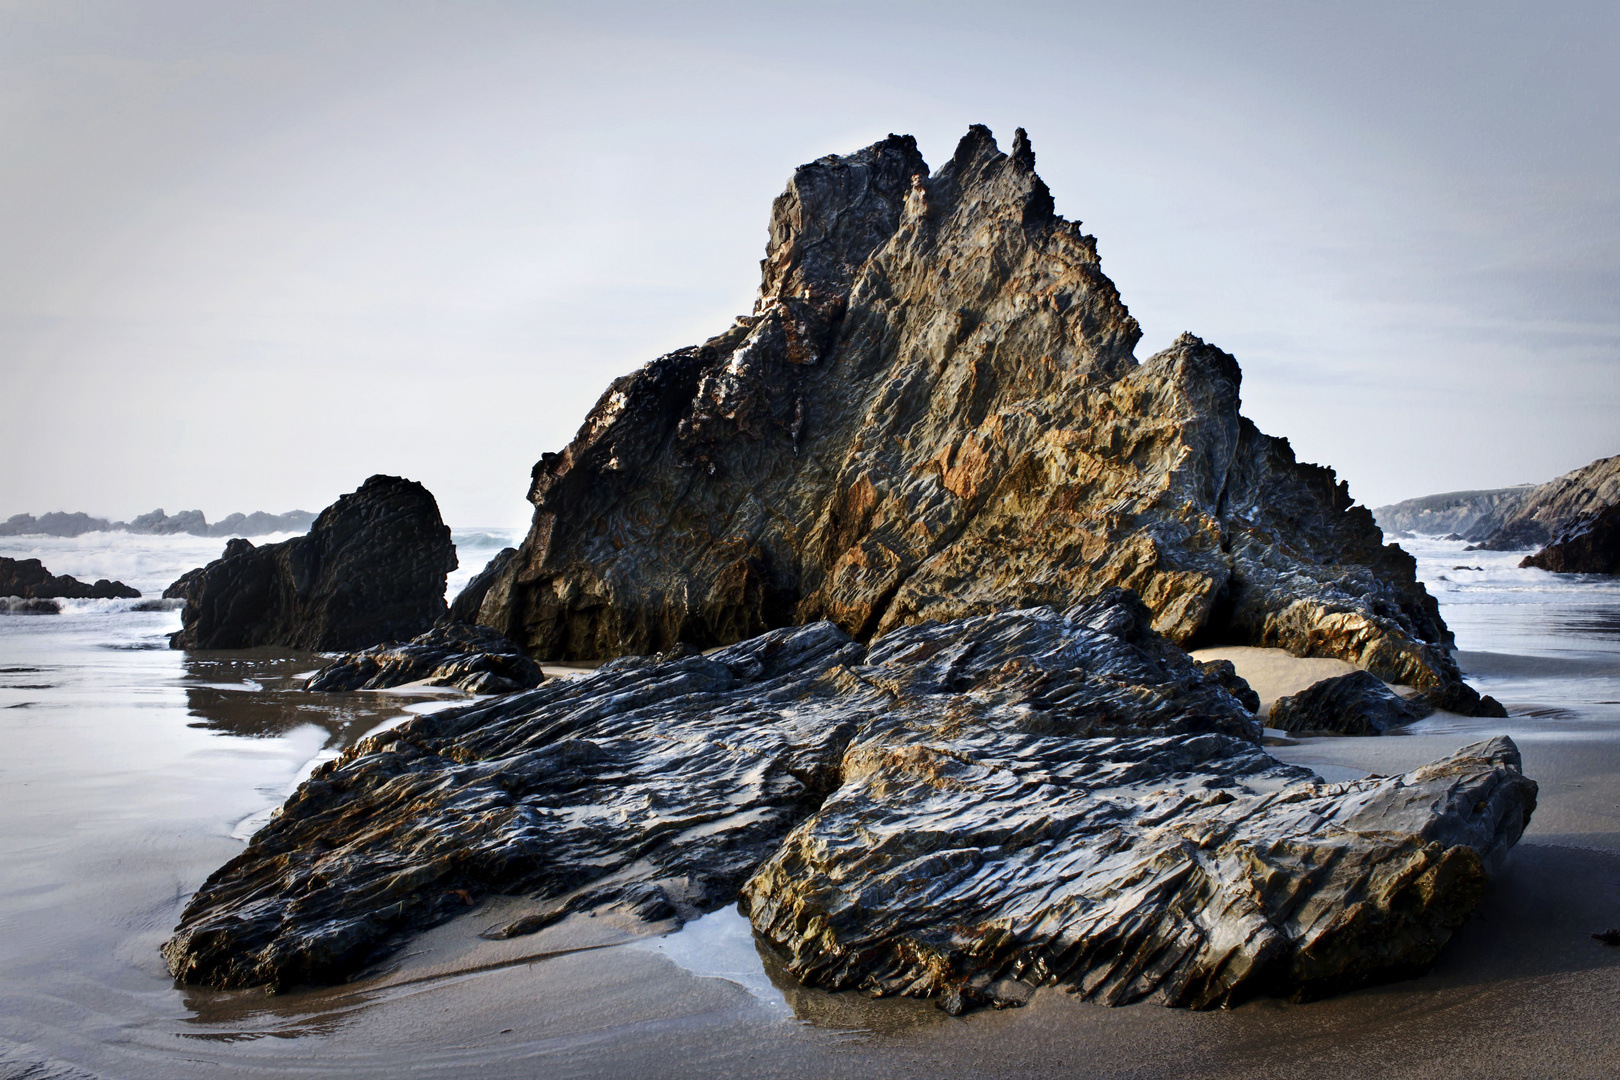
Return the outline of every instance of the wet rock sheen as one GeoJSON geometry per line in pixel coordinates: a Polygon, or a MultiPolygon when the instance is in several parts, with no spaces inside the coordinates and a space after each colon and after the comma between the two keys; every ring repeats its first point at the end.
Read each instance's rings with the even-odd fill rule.
{"type": "Polygon", "coordinates": [[[447,686],[482,694],[498,694],[533,688],[545,678],[539,666],[505,638],[486,627],[452,624],[433,629],[405,643],[392,642],[341,657],[309,679],[305,688],[315,691],[343,691],[384,689],[418,681],[437,686],[447,686]]]}
{"type": "Polygon", "coordinates": [[[412,931],[443,921],[489,893],[528,894],[533,910],[492,935],[523,933],[569,914],[611,908],[650,920],[683,919],[743,899],[756,930],[783,952],[789,972],[814,985],[938,997],[948,1009],[1022,1000],[1034,985],[1067,985],[1097,1001],[1213,1005],[1258,992],[1310,995],[1420,970],[1478,901],[1485,874],[1522,832],[1536,795],[1510,742],[1498,739],[1404,776],[1331,785],[1260,750],[1257,723],[1223,685],[1151,628],[1153,614],[1128,592],[1113,589],[1064,612],[1042,607],[898,628],[867,648],[827,621],[773,631],[704,656],[690,650],[612,661],[593,673],[462,709],[413,718],[318,768],[267,826],[194,894],[164,954],[178,979],[228,988],[342,980],[389,953],[412,931]]]}

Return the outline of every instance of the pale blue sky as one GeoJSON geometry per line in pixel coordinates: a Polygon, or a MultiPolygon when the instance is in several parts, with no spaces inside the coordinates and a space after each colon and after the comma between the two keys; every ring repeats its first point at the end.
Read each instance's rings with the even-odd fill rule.
{"type": "Polygon", "coordinates": [[[1028,129],[1059,210],[1097,235],[1104,266],[1145,328],[1142,359],[1188,329],[1239,357],[1247,414],[1309,459],[1335,466],[1369,505],[1446,489],[1540,480],[1620,449],[1620,24],[1614,5],[945,4],[0,3],[0,379],[9,407],[0,438],[0,515],[70,508],[123,517],[151,509],[317,509],[379,470],[424,480],[454,524],[522,524],[529,467],[541,452],[561,448],[609,379],[718,331],[751,305],[771,202],[796,164],[900,132],[916,134],[931,165],[943,161],[969,123],[1028,129]]]}

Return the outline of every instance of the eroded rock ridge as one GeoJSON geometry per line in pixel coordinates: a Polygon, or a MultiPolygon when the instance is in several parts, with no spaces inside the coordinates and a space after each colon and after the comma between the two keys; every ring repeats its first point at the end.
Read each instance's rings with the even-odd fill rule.
{"type": "Polygon", "coordinates": [[[1161,632],[1180,644],[1248,644],[1345,659],[1386,679],[1419,687],[1445,707],[1471,712],[1476,702],[1449,655],[1450,635],[1405,552],[1390,544],[1330,469],[1297,462],[1286,440],[1265,436],[1239,413],[1240,368],[1231,356],[1189,334],[1143,363],[1133,355],[1141,332],[1100,266],[1095,239],[1057,213],[1022,129],[1004,154],[984,127],[973,127],[944,166],[931,174],[910,137],[894,136],[858,152],[801,166],[774,207],[756,309],[708,343],[668,354],[612,384],[566,450],[544,455],[533,471],[534,524],[517,555],[483,596],[478,619],[522,644],[537,659],[587,659],[734,642],[774,628],[828,619],[862,642],[918,622],[1045,604],[1063,608],[1115,584],[1138,592],[1161,632]]]}

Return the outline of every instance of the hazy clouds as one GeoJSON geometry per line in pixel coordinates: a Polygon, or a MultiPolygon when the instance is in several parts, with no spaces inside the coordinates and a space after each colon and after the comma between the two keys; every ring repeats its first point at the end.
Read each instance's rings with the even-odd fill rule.
{"type": "Polygon", "coordinates": [[[785,4],[0,4],[0,385],[5,387],[0,515],[74,508],[123,518],[150,509],[317,509],[377,471],[423,479],[454,523],[519,524],[532,461],[565,443],[606,382],[660,353],[716,334],[751,303],[771,200],[797,163],[909,131],[936,166],[971,122],[990,124],[1004,145],[1025,125],[1062,214],[1082,219],[1145,333],[1142,358],[1188,329],[1233,352],[1244,366],[1246,411],[1268,432],[1290,436],[1302,457],[1335,465],[1363,502],[1544,478],[1620,449],[1620,75],[1620,20],[1612,6],[1237,5],[785,4]]]}

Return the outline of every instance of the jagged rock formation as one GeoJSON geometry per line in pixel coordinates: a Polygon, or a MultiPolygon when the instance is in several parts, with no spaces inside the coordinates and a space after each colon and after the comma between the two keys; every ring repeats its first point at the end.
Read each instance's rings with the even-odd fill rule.
{"type": "Polygon", "coordinates": [[[1413,534],[1444,537],[1456,534],[1465,539],[1483,539],[1485,534],[1473,535],[1481,521],[1513,511],[1533,489],[1534,485],[1525,484],[1508,488],[1460,491],[1420,497],[1376,508],[1371,512],[1386,535],[1413,534]]]}
{"type": "Polygon", "coordinates": [[[233,513],[211,526],[200,510],[182,511],[170,517],[161,508],[127,522],[97,518],[81,512],[68,513],[52,512],[37,518],[28,514],[14,515],[0,525],[0,536],[35,535],[74,537],[88,532],[111,531],[161,535],[184,533],[200,536],[257,536],[280,532],[302,532],[314,521],[315,514],[297,510],[278,515],[257,511],[251,514],[233,513]]]}
{"type": "Polygon", "coordinates": [[[305,688],[315,691],[341,691],[385,689],[420,680],[432,685],[453,687],[477,694],[498,694],[533,688],[545,678],[540,668],[505,637],[485,627],[453,623],[430,630],[406,643],[388,643],[341,657],[308,680],[305,688]]]}
{"type": "Polygon", "coordinates": [[[505,548],[496,554],[477,575],[473,577],[450,604],[448,619],[451,623],[473,624],[477,622],[479,611],[490,588],[511,565],[518,552],[516,548],[505,548]]]}
{"type": "Polygon", "coordinates": [[[1523,830],[1536,794],[1505,739],[1405,776],[1331,786],[1262,752],[1256,722],[1217,681],[1149,627],[1153,617],[1131,593],[1113,589],[1062,614],[1043,608],[897,628],[868,650],[827,621],[773,632],[711,653],[619,658],[590,674],[468,708],[412,718],[319,767],[263,830],[194,894],[163,954],[179,980],[225,987],[341,980],[387,953],[411,931],[445,920],[488,893],[532,893],[535,910],[492,934],[520,934],[570,913],[614,907],[650,920],[685,919],[745,897],[755,928],[788,952],[793,973],[822,986],[941,996],[953,1010],[978,1001],[1016,1001],[1031,984],[1060,983],[1111,1003],[1151,995],[1173,1004],[1214,1005],[1253,992],[1319,993],[1419,969],[1478,901],[1484,874],[1523,830]]]}
{"type": "Polygon", "coordinates": [[[173,648],[232,649],[269,645],[324,651],[358,650],[386,641],[406,640],[427,630],[448,611],[443,597],[447,574],[456,567],[455,550],[434,498],[421,484],[397,477],[376,476],[320,513],[307,534],[260,548],[245,539],[230,540],[221,559],[186,574],[163,593],[166,598],[183,598],[182,629],[170,637],[173,648]]]}
{"type": "Polygon", "coordinates": [[[1497,511],[1482,518],[1465,537],[1479,541],[1477,548],[1488,550],[1513,550],[1539,547],[1549,543],[1561,532],[1598,514],[1607,507],[1620,504],[1620,455],[1598,460],[1530,490],[1519,502],[1506,504],[1497,511]]]}
{"type": "MultiPolygon", "coordinates": [[[[118,581],[99,579],[93,584],[86,584],[69,575],[54,576],[38,559],[19,560],[0,556],[0,597],[43,600],[52,599],[131,599],[141,597],[141,592],[118,581]]],[[[42,611],[46,608],[33,608],[42,611]]]]}
{"type": "Polygon", "coordinates": [[[544,455],[533,471],[534,524],[511,567],[488,591],[478,617],[543,659],[592,658],[735,641],[771,628],[828,619],[864,641],[913,623],[1045,603],[1064,606],[1113,584],[1135,589],[1154,612],[1156,627],[1178,643],[1259,645],[1343,658],[1467,712],[1475,699],[1447,652],[1451,638],[1406,553],[1390,545],[1329,469],[1296,462],[1287,441],[1265,436],[1239,414],[1240,371],[1234,358],[1188,334],[1143,364],[1132,355],[1140,332],[1099,263],[1095,238],[1056,214],[1023,131],[1004,154],[984,127],[973,127],[944,166],[931,176],[911,137],[894,136],[849,156],[824,158],[800,168],[775,206],[756,311],[702,346],[676,351],[613,383],[564,452],[544,455]]]}
{"type": "Polygon", "coordinates": [[[1429,711],[1403,699],[1377,678],[1363,670],[1317,682],[1296,695],[1279,698],[1271,707],[1268,722],[1269,727],[1290,732],[1313,732],[1355,736],[1380,735],[1392,728],[1409,724],[1423,718],[1429,711]]]}
{"type": "Polygon", "coordinates": [[[1520,567],[1533,567],[1560,573],[1620,574],[1620,503],[1565,525],[1545,548],[1521,561],[1520,567]]]}

